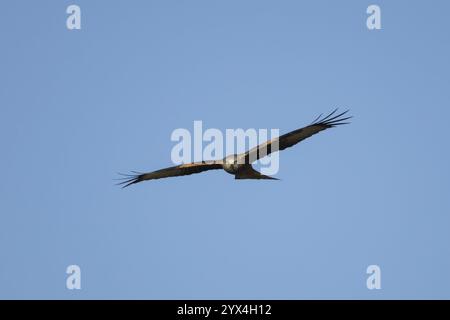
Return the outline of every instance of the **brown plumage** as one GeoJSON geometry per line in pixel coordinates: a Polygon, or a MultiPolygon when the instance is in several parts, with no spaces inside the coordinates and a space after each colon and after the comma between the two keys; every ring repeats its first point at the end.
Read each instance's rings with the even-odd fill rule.
{"type": "Polygon", "coordinates": [[[337,109],[325,117],[319,116],[308,126],[298,129],[263,143],[241,154],[228,156],[222,160],[214,161],[205,161],[179,165],[147,173],[134,172],[130,175],[124,175],[123,181],[118,183],[124,187],[143,181],[171,177],[188,175],[210,170],[223,169],[227,172],[235,175],[235,179],[269,179],[278,180],[275,178],[264,175],[252,168],[251,163],[274,152],[284,150],[317,133],[326,129],[340,125],[347,124],[346,120],[353,118],[350,116],[345,116],[349,110],[336,115],[337,109]]]}

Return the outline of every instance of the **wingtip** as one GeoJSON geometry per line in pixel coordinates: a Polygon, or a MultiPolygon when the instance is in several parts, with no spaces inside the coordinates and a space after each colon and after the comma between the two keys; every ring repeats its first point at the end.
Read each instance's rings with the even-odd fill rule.
{"type": "MultiPolygon", "coordinates": [[[[122,189],[127,187],[131,185],[141,181],[140,178],[140,174],[131,174],[117,173],[123,177],[115,179],[118,180],[124,180],[120,182],[114,185],[121,186],[122,189]]],[[[136,171],[131,171],[134,172],[136,171]]]]}
{"type": "Polygon", "coordinates": [[[338,113],[339,108],[335,108],[333,111],[326,116],[322,118],[322,117],[317,118],[313,124],[314,125],[324,125],[328,127],[333,127],[339,125],[348,124],[351,122],[343,122],[350,119],[354,117],[352,116],[346,116],[350,110],[351,109],[348,109],[342,112],[338,113]]]}

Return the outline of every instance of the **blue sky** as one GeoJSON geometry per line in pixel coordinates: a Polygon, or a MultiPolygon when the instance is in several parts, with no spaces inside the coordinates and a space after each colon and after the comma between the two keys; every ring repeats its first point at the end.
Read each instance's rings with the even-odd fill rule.
{"type": "Polygon", "coordinates": [[[247,1],[6,1],[0,13],[0,107],[0,135],[2,179],[0,186],[0,298],[85,299],[97,298],[178,299],[256,298],[277,299],[341,298],[345,299],[450,298],[450,199],[449,109],[450,51],[447,1],[247,1]],[[338,107],[350,109],[354,118],[351,125],[328,130],[280,154],[279,181],[235,181],[232,176],[220,171],[144,183],[123,190],[113,184],[117,173],[131,170],[150,171],[171,165],[172,131],[177,128],[192,129],[194,120],[202,120],[205,128],[278,128],[284,133],[310,123],[317,115],[338,107]],[[82,290],[66,290],[66,267],[75,263],[82,269],[82,290]],[[82,30],[66,29],[66,7],[72,3],[82,7],[82,30]],[[381,7],[382,30],[368,31],[366,8],[374,3],[381,7]],[[382,273],[381,290],[366,289],[366,267],[379,264],[382,273]]]}

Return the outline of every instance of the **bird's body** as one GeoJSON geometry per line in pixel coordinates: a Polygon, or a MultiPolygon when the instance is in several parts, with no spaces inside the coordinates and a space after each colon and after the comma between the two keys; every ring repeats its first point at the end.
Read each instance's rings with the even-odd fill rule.
{"type": "Polygon", "coordinates": [[[312,124],[307,126],[293,131],[263,143],[243,153],[239,154],[230,155],[221,160],[197,162],[179,165],[147,173],[143,173],[135,172],[131,175],[125,175],[124,181],[120,182],[124,187],[143,181],[171,177],[188,175],[205,171],[218,169],[222,169],[228,173],[234,175],[236,179],[264,179],[277,180],[279,179],[264,175],[254,169],[251,164],[256,161],[272,153],[286,149],[319,132],[339,125],[346,124],[345,120],[351,119],[351,116],[343,117],[348,111],[335,115],[337,109],[322,119],[320,115],[312,124]]]}
{"type": "Polygon", "coordinates": [[[243,155],[235,154],[225,157],[222,161],[222,167],[224,171],[235,176],[235,179],[269,179],[278,180],[275,178],[264,175],[257,171],[252,168],[251,163],[245,162],[245,158],[243,155]]]}

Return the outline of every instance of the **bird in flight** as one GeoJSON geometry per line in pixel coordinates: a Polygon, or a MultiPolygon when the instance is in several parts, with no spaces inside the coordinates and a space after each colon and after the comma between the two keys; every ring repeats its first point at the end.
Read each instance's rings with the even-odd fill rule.
{"type": "Polygon", "coordinates": [[[251,164],[257,160],[266,156],[274,152],[280,151],[293,146],[305,139],[319,132],[339,125],[349,124],[345,121],[353,117],[347,115],[348,110],[338,114],[336,109],[332,112],[323,118],[321,114],[309,125],[265,142],[243,153],[231,155],[226,157],[222,160],[194,162],[171,167],[147,173],[133,172],[133,174],[122,174],[122,181],[117,184],[124,188],[133,184],[143,181],[172,177],[189,175],[210,170],[222,169],[227,172],[235,176],[235,179],[265,179],[278,180],[276,178],[262,174],[253,168],[251,164]]]}

